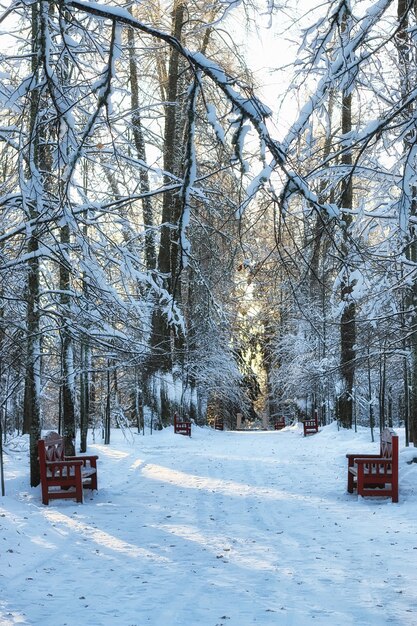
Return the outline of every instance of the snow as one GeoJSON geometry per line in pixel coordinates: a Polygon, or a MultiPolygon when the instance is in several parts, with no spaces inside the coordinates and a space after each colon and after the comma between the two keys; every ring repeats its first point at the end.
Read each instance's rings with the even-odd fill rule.
{"type": "Polygon", "coordinates": [[[223,128],[219,122],[217,116],[216,108],[213,104],[207,103],[206,104],[207,120],[214,130],[217,137],[220,142],[224,145],[226,141],[224,132],[223,128]]]}
{"type": "Polygon", "coordinates": [[[180,626],[331,625],[415,625],[417,621],[416,563],[417,463],[407,464],[417,452],[404,446],[404,429],[396,430],[400,435],[400,503],[394,504],[387,498],[360,498],[346,493],[346,452],[376,452],[379,444],[371,442],[369,429],[338,430],[336,423],[305,439],[300,424],[277,431],[220,431],[193,426],[191,438],[173,434],[172,426],[151,435],[112,430],[110,446],[105,446],[90,432],[88,454],[98,453],[99,491],[92,494],[87,490],[84,504],[59,499],[43,507],[39,488],[29,488],[27,440],[21,437],[8,443],[5,458],[6,494],[0,501],[0,625],[8,625],[180,626]]]}

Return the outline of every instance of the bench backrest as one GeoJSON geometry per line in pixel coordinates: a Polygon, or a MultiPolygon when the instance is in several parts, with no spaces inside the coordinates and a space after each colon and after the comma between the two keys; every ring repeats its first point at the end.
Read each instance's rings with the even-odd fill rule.
{"type": "Polygon", "coordinates": [[[307,418],[303,420],[303,422],[304,436],[318,432],[318,413],[315,409],[314,413],[314,417],[312,418],[307,418]]]}
{"type": "Polygon", "coordinates": [[[191,423],[189,419],[186,418],[180,419],[176,413],[174,415],[174,424],[191,423]]]}
{"type": "Polygon", "coordinates": [[[386,428],[381,432],[380,439],[380,455],[385,458],[392,458],[394,463],[396,462],[398,465],[398,436],[392,429],[386,428]]]}
{"type": "Polygon", "coordinates": [[[180,420],[175,412],[174,417],[174,433],[180,434],[188,436],[191,436],[191,422],[187,420],[180,420]]]}
{"type": "Polygon", "coordinates": [[[54,432],[50,432],[42,439],[38,440],[38,446],[39,460],[43,463],[46,461],[64,461],[64,440],[58,433],[54,432]]]}

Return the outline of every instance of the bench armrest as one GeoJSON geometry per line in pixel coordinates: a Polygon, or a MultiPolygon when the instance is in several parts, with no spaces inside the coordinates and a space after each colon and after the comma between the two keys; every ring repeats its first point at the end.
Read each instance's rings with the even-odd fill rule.
{"type": "Polygon", "coordinates": [[[380,454],[364,454],[366,453],[358,454],[349,453],[345,455],[348,460],[348,467],[352,467],[356,461],[356,460],[364,458],[368,458],[366,459],[372,458],[376,459],[378,458],[382,458],[380,454]]]}
{"type": "Polygon", "coordinates": [[[60,461],[56,460],[52,461],[46,461],[45,464],[48,467],[56,466],[57,467],[67,467],[82,466],[82,461],[77,460],[65,459],[67,460],[60,461]]]}
{"type": "Polygon", "coordinates": [[[96,462],[99,457],[96,455],[84,455],[82,456],[73,456],[75,457],[67,456],[64,458],[67,460],[76,461],[80,461],[85,468],[88,464],[91,467],[96,468],[96,462]]]}
{"type": "Polygon", "coordinates": [[[348,453],[347,455],[346,453],[346,458],[350,459],[351,458],[355,459],[360,458],[378,458],[382,456],[379,454],[365,454],[367,453],[356,454],[348,453]]]}
{"type": "Polygon", "coordinates": [[[377,456],[379,457],[371,456],[370,457],[366,457],[356,458],[355,461],[356,465],[362,465],[376,463],[379,465],[388,465],[392,464],[392,458],[388,457],[389,458],[385,457],[377,456]]]}

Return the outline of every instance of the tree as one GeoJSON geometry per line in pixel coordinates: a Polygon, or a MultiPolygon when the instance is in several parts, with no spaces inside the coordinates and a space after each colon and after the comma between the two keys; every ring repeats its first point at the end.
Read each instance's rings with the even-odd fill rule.
{"type": "Polygon", "coordinates": [[[32,59],[31,63],[33,87],[30,97],[28,132],[31,147],[27,159],[27,193],[24,197],[25,211],[32,229],[27,242],[28,266],[27,272],[26,319],[27,344],[24,407],[24,432],[30,433],[30,486],[38,486],[40,478],[37,456],[37,441],[40,437],[40,379],[41,357],[40,314],[40,273],[38,251],[39,253],[39,228],[37,224],[40,214],[39,207],[43,205],[42,188],[44,184],[43,176],[47,169],[47,141],[42,123],[42,95],[39,86],[41,82],[41,61],[45,40],[42,34],[41,25],[40,6],[36,3],[31,7],[32,29],[32,59]]]}
{"type": "MultiPolygon", "coordinates": [[[[398,0],[397,6],[398,24],[398,30],[396,34],[396,42],[399,60],[400,93],[404,108],[402,115],[403,122],[407,128],[415,113],[415,104],[410,98],[412,83],[416,74],[415,46],[409,34],[410,22],[410,16],[416,18],[417,7],[415,2],[407,2],[403,0],[398,0]]],[[[403,135],[404,165],[404,179],[400,209],[400,226],[405,256],[410,267],[417,264],[417,244],[416,231],[414,223],[417,212],[417,186],[410,175],[415,166],[415,157],[416,145],[415,134],[409,127],[403,135]]],[[[405,378],[404,383],[406,412],[407,416],[406,423],[409,438],[417,447],[417,334],[416,329],[417,293],[417,278],[415,273],[406,295],[407,316],[413,331],[409,335],[409,339],[411,362],[411,404],[408,395],[408,368],[405,361],[405,378]]]]}
{"type": "MultiPolygon", "coordinates": [[[[13,173],[2,200],[8,219],[2,222],[1,239],[6,271],[28,271],[25,297],[27,349],[25,416],[38,433],[42,406],[40,381],[49,389],[62,383],[64,430],[71,440],[78,404],[76,379],[78,375],[84,448],[93,376],[102,381],[107,416],[122,416],[132,397],[131,385],[140,385],[145,401],[154,389],[159,413],[167,422],[175,405],[197,416],[217,394],[230,409],[250,403],[244,385],[247,363],[262,350],[267,357],[266,375],[271,413],[289,399],[316,407],[331,411],[336,394],[340,421],[349,428],[364,397],[369,397],[369,377],[379,385],[379,418],[389,417],[394,394],[400,394],[394,378],[401,357],[414,377],[413,351],[414,331],[407,336],[407,319],[414,323],[415,305],[413,293],[415,278],[412,165],[415,151],[408,132],[413,109],[413,81],[404,82],[400,97],[395,72],[398,53],[407,54],[410,6],[399,6],[399,21],[388,1],[366,6],[339,2],[317,7],[302,19],[315,21],[305,29],[293,83],[305,104],[281,141],[269,129],[270,110],[254,95],[250,73],[236,63],[236,51],[226,52],[215,24],[222,21],[224,5],[174,3],[169,20],[157,4],[132,10],[71,0],[64,4],[33,4],[30,25],[35,36],[32,50],[24,42],[18,64],[6,55],[3,64],[10,63],[2,89],[2,105],[9,119],[17,115],[22,123],[2,131],[1,140],[10,155],[13,173]],[[373,318],[394,337],[392,345],[379,336],[372,349],[366,344],[373,318]],[[60,378],[55,371],[58,356],[63,366],[60,378]],[[108,392],[117,382],[118,394],[108,392]],[[224,361],[223,379],[217,370],[224,361]]],[[[22,280],[13,278],[17,303],[7,304],[5,317],[23,302],[22,280]]],[[[22,10],[22,22],[28,33],[27,9],[22,10]]]]}
{"type": "MultiPolygon", "coordinates": [[[[340,367],[342,382],[342,389],[338,398],[337,415],[342,425],[347,428],[351,428],[353,420],[353,395],[355,364],[356,322],[356,306],[352,294],[355,281],[353,275],[349,252],[350,234],[352,223],[352,210],[354,205],[353,194],[353,175],[352,170],[353,154],[348,144],[341,154],[341,164],[346,167],[345,178],[342,182],[342,186],[340,202],[344,217],[342,224],[341,260],[343,267],[341,274],[341,298],[343,306],[340,323],[341,347],[340,353],[341,361],[340,367]]],[[[352,130],[352,98],[351,85],[343,88],[342,103],[342,122],[341,126],[342,138],[346,138],[349,145],[349,137],[352,130]]],[[[342,36],[345,40],[344,45],[348,47],[350,37],[349,36],[351,13],[347,11],[341,15],[341,22],[340,27],[342,36]]]]}

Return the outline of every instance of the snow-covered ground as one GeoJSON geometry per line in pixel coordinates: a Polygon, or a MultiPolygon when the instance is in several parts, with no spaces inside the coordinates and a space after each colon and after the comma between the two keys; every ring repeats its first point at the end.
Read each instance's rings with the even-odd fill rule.
{"type": "Polygon", "coordinates": [[[5,454],[6,496],[0,499],[0,626],[19,624],[37,626],[258,626],[326,624],[330,626],[417,625],[417,463],[407,464],[417,451],[404,447],[404,433],[400,428],[400,503],[382,498],[360,498],[346,493],[346,452],[373,452],[379,444],[370,442],[369,430],[339,431],[334,423],[316,435],[304,438],[299,425],[280,431],[220,432],[193,426],[192,439],[173,434],[172,427],[146,436],[112,430],[110,447],[89,439],[88,452],[99,454],[99,492],[92,495],[87,490],[84,505],[70,500],[52,501],[48,507],[41,504],[40,487],[30,489],[28,479],[27,443],[22,437],[10,443],[5,454]]]}

